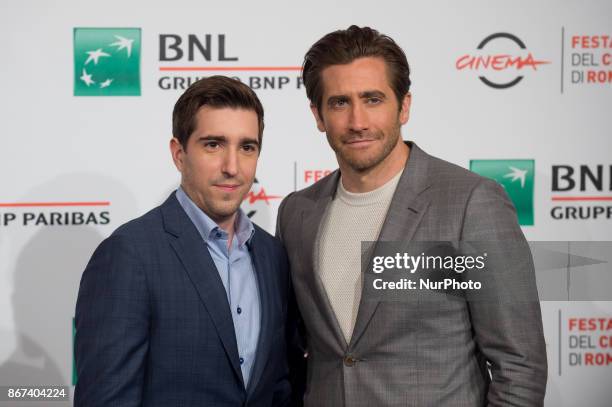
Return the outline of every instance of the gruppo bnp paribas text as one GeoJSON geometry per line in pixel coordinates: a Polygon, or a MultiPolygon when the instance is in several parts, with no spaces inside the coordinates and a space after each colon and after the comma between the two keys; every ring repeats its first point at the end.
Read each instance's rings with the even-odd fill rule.
{"type": "Polygon", "coordinates": [[[19,213],[13,212],[6,212],[0,213],[0,226],[10,226],[14,224],[22,226],[78,226],[101,225],[106,225],[110,223],[110,211],[104,211],[95,212],[91,211],[85,212],[80,211],[58,212],[28,212],[19,213]]]}
{"type": "MultiPolygon", "coordinates": [[[[258,90],[300,90],[303,86],[300,66],[280,66],[276,63],[267,63],[265,58],[244,63],[239,56],[239,46],[229,47],[229,34],[224,33],[216,34],[207,33],[193,34],[164,33],[159,35],[159,62],[165,65],[158,68],[163,74],[159,77],[158,85],[161,90],[184,90],[198,80],[208,76],[219,74],[227,75],[243,82],[253,89],[258,90]],[[202,74],[190,74],[194,72],[199,72],[202,74]]],[[[238,43],[246,44],[244,40],[238,43]]]]}

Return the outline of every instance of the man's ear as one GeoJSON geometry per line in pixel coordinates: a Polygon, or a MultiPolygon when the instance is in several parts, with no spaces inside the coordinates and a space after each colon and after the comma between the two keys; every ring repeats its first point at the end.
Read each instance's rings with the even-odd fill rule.
{"type": "Polygon", "coordinates": [[[399,114],[399,120],[401,124],[402,125],[406,124],[409,118],[409,115],[411,103],[411,95],[408,91],[402,100],[401,107],[399,114]]]}
{"type": "Polygon", "coordinates": [[[170,141],[169,145],[173,161],[178,171],[182,173],[184,164],[183,165],[184,154],[184,150],[182,145],[179,140],[174,136],[170,141]]]}
{"type": "Polygon", "coordinates": [[[310,108],[315,118],[318,130],[321,132],[326,132],[326,128],[324,123],[322,119],[319,114],[318,107],[311,103],[310,108]]]}

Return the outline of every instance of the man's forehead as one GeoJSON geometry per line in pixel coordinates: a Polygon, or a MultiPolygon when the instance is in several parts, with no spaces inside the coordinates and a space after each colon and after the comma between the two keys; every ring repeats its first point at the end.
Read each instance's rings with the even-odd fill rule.
{"type": "Polygon", "coordinates": [[[336,95],[361,94],[368,92],[376,91],[387,93],[392,90],[389,81],[388,71],[386,62],[381,57],[362,57],[354,60],[347,64],[340,64],[328,66],[322,70],[321,75],[324,97],[336,95]]]}
{"type": "Polygon", "coordinates": [[[253,134],[256,139],[259,129],[258,118],[256,112],[252,110],[243,108],[223,107],[217,107],[205,105],[199,108],[198,112],[195,117],[195,124],[194,133],[201,135],[216,135],[231,136],[232,138],[236,135],[244,136],[253,134]]]}

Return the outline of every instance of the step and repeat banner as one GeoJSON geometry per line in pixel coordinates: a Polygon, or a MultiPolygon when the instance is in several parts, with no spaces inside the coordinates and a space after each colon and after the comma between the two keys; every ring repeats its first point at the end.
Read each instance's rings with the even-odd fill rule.
{"type": "MultiPolygon", "coordinates": [[[[74,390],[73,317],[80,276],[95,247],[118,226],[160,204],[177,186],[180,179],[169,154],[172,106],[185,88],[199,78],[219,73],[238,78],[256,91],[265,107],[266,130],[255,183],[242,207],[256,223],[273,233],[277,209],[284,196],[317,181],[336,168],[335,157],[315,125],[299,72],[305,50],[324,34],[353,24],[370,26],[394,38],[405,51],[412,69],[412,111],[402,137],[416,142],[423,150],[500,182],[515,203],[522,228],[529,241],[569,242],[585,242],[612,241],[612,4],[608,1],[425,2],[367,1],[333,2],[318,0],[293,4],[285,2],[143,2],[9,1],[0,3],[1,60],[0,229],[0,385],[62,385],[74,390]]],[[[546,406],[610,406],[612,393],[612,301],[560,301],[541,301],[549,365],[546,406]]],[[[585,299],[612,300],[612,279],[599,279],[603,266],[610,276],[610,252],[593,256],[599,264],[559,274],[559,281],[569,289],[586,284],[593,295],[585,299]],[[590,267],[598,267],[599,274],[589,275],[590,267]]]]}

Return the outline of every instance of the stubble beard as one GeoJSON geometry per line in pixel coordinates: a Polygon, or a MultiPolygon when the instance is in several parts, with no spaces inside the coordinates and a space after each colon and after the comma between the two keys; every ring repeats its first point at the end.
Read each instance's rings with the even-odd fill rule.
{"type": "MultiPolygon", "coordinates": [[[[196,205],[214,221],[218,222],[231,217],[238,211],[244,199],[250,190],[252,183],[246,188],[242,179],[238,181],[242,183],[244,188],[243,193],[239,194],[239,198],[234,196],[233,194],[220,192],[216,194],[208,192],[201,193],[197,193],[198,190],[196,186],[189,183],[185,186],[196,193],[193,200],[196,205]]],[[[220,180],[211,182],[211,189],[214,182],[221,183],[229,181],[225,178],[224,178],[220,180]]]]}
{"type": "MultiPolygon", "coordinates": [[[[368,171],[377,166],[387,158],[396,146],[400,137],[400,127],[398,124],[387,138],[382,131],[365,135],[347,135],[343,136],[341,141],[337,143],[330,143],[338,158],[338,160],[342,160],[347,165],[354,171],[358,173],[363,173],[368,171]],[[384,140],[380,150],[368,155],[364,156],[363,152],[356,151],[347,153],[349,148],[343,148],[343,144],[347,139],[372,138],[376,140],[384,140]]],[[[330,140],[329,135],[327,140],[330,140]]]]}
{"type": "Polygon", "coordinates": [[[231,216],[238,211],[241,205],[248,193],[251,187],[252,183],[246,186],[242,180],[242,184],[241,188],[245,188],[242,193],[239,193],[238,196],[228,193],[222,193],[218,198],[220,199],[213,199],[209,200],[208,205],[211,209],[217,216],[226,218],[231,216]]]}

